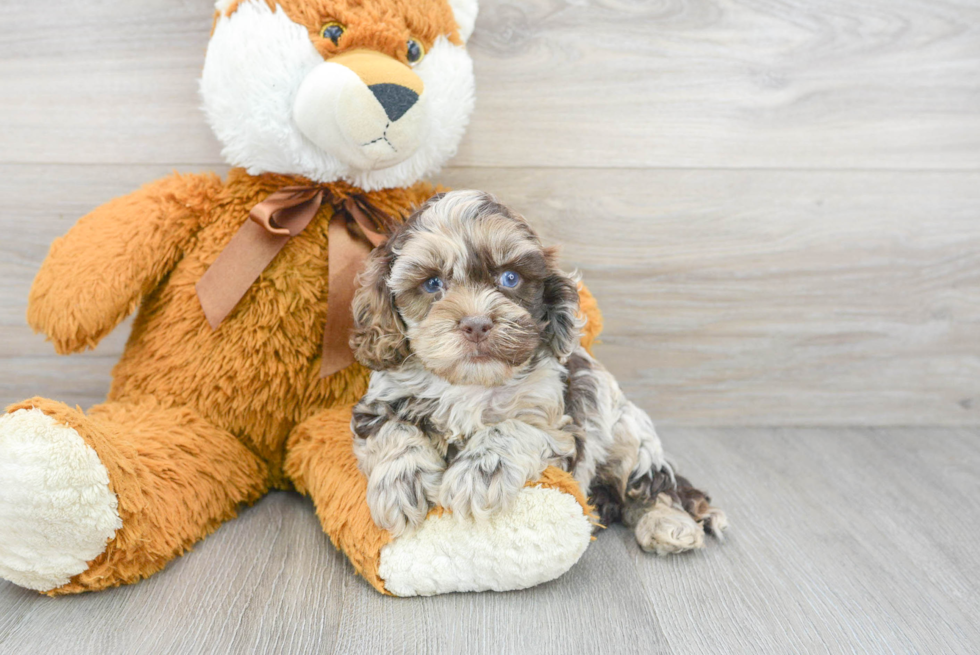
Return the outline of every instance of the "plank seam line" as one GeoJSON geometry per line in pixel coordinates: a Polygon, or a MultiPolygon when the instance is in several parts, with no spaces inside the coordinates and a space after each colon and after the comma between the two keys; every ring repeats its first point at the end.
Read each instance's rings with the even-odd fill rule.
{"type": "MultiPolygon", "coordinates": [[[[826,167],[782,167],[776,166],[764,167],[684,166],[519,166],[483,165],[451,165],[443,166],[442,171],[461,170],[535,170],[550,171],[573,170],[645,171],[684,172],[689,171],[795,173],[839,173],[960,174],[980,174],[980,167],[970,168],[898,168],[876,167],[861,168],[855,167],[834,168],[826,167]]],[[[61,162],[0,161],[0,166],[17,166],[28,167],[32,166],[83,167],[206,167],[212,168],[229,167],[223,162],[61,162]]]]}

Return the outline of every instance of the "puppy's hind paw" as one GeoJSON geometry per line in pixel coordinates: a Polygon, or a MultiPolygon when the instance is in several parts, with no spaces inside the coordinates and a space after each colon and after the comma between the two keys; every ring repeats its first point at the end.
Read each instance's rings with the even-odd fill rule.
{"type": "Polygon", "coordinates": [[[676,508],[668,495],[660,494],[657,499],[656,504],[643,514],[634,529],[637,541],[644,551],[653,552],[661,556],[704,547],[705,529],[684,510],[676,508]]]}
{"type": "Polygon", "coordinates": [[[728,529],[729,523],[726,515],[721,509],[714,507],[709,507],[708,510],[700,519],[706,533],[711,535],[720,541],[724,541],[724,531],[728,529]]]}

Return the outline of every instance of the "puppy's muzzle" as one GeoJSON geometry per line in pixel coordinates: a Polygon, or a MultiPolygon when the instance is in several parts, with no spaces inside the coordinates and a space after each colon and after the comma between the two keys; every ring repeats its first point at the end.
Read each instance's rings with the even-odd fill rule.
{"type": "Polygon", "coordinates": [[[476,343],[482,342],[486,339],[494,325],[492,320],[486,316],[468,316],[459,321],[459,329],[467,340],[476,343]]]}

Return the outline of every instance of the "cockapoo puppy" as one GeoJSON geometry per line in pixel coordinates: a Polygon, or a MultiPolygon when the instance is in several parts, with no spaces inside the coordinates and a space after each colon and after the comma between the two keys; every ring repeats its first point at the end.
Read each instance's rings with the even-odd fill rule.
{"type": "Polygon", "coordinates": [[[594,504],[604,526],[619,519],[633,528],[641,548],[663,554],[702,547],[705,531],[720,536],[727,523],[723,512],[709,505],[709,498],[672,471],[649,416],[626,399],[614,378],[581,347],[577,282],[556,268],[556,250],[544,247],[524,218],[482,191],[457,191],[434,197],[371,255],[353,302],[354,328],[351,345],[358,360],[373,370],[368,391],[354,409],[352,427],[359,466],[368,478],[367,498],[374,521],[395,536],[419,526],[433,504],[451,509],[454,515],[483,519],[508,506],[525,484],[538,478],[548,464],[570,471],[594,504]]]}

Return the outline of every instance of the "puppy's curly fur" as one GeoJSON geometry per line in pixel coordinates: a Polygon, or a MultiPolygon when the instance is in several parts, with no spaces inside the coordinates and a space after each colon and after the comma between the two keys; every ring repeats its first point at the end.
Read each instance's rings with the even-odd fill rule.
{"type": "Polygon", "coordinates": [[[705,530],[720,535],[726,524],[724,515],[668,465],[650,417],[626,399],[614,378],[580,346],[577,281],[556,268],[556,250],[544,247],[524,218],[479,191],[457,191],[434,197],[372,254],[353,302],[355,325],[351,345],[358,360],[373,370],[368,392],[355,408],[352,422],[358,463],[368,478],[368,500],[375,522],[397,535],[419,526],[434,503],[460,516],[481,519],[509,506],[522,487],[552,464],[571,471],[596,507],[604,524],[620,519],[632,526],[642,548],[663,554],[701,547],[705,530]]]}

